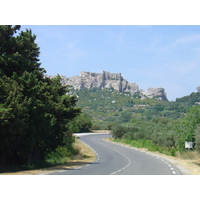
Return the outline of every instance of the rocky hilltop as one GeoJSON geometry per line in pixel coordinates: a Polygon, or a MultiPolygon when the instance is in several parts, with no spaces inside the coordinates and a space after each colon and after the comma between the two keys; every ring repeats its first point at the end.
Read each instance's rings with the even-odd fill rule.
{"type": "MultiPolygon", "coordinates": [[[[107,88],[113,88],[118,91],[121,92],[129,92],[132,94],[138,94],[140,95],[142,99],[149,98],[155,98],[161,100],[167,100],[167,97],[164,88],[149,88],[148,91],[144,91],[138,88],[140,87],[135,83],[130,83],[125,79],[121,76],[121,73],[112,73],[104,71],[101,73],[85,72],[81,72],[80,76],[74,76],[70,78],[68,78],[65,76],[60,76],[61,78],[61,83],[64,85],[71,85],[76,90],[81,90],[84,88],[92,89],[93,88],[98,88],[102,89],[107,88]]],[[[51,76],[52,78],[55,76],[51,76]]]]}

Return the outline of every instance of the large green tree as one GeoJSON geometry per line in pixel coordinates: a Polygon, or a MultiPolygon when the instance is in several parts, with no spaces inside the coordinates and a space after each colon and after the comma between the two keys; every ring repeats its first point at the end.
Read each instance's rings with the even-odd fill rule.
{"type": "Polygon", "coordinates": [[[59,146],[64,146],[69,149],[72,148],[73,139],[72,134],[68,132],[67,124],[80,113],[80,108],[75,107],[77,100],[76,96],[72,96],[68,95],[68,88],[61,85],[59,76],[53,80],[43,75],[45,70],[40,68],[39,57],[39,48],[35,42],[36,36],[32,34],[31,30],[22,31],[17,34],[21,26],[0,26],[0,131],[0,162],[2,166],[9,165],[14,165],[27,164],[36,161],[44,161],[46,156],[49,152],[53,151],[59,146]]]}
{"type": "Polygon", "coordinates": [[[25,72],[23,71],[30,72],[36,71],[40,72],[44,72],[44,69],[40,67],[39,59],[40,49],[35,41],[36,39],[36,35],[32,34],[31,30],[26,29],[26,31],[22,31],[17,34],[17,31],[21,30],[19,25],[15,26],[2,26],[1,24],[0,29],[0,73],[10,77],[13,75],[13,72],[18,73],[16,74],[21,75],[25,72]]]}

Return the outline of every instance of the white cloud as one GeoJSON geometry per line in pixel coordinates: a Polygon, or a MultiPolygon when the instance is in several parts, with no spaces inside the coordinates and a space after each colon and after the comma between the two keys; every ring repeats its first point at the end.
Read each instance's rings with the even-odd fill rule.
{"type": "Polygon", "coordinates": [[[161,44],[160,44],[161,46],[159,46],[160,50],[163,52],[171,51],[176,50],[182,50],[183,47],[187,46],[188,48],[188,50],[195,50],[195,44],[200,44],[200,34],[192,34],[194,35],[185,36],[178,38],[177,38],[171,42],[165,45],[161,44]],[[192,45],[194,46],[189,46],[192,45]],[[160,47],[162,46],[162,48],[160,47]]]}
{"type": "Polygon", "coordinates": [[[200,40],[200,34],[194,34],[196,35],[192,35],[185,37],[178,38],[174,43],[173,45],[176,46],[184,44],[193,43],[199,42],[200,40]]]}

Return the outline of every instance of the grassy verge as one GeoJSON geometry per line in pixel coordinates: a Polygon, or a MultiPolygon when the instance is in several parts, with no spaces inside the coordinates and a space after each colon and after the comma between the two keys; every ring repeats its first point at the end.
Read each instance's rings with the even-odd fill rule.
{"type": "Polygon", "coordinates": [[[51,165],[55,165],[62,164],[68,162],[74,158],[75,156],[79,154],[79,150],[75,148],[73,148],[70,152],[67,148],[63,147],[58,147],[55,151],[49,154],[48,155],[46,159],[47,164],[51,165]]]}
{"type": "Polygon", "coordinates": [[[172,148],[172,149],[165,147],[158,146],[154,144],[151,140],[136,140],[120,139],[112,139],[113,142],[121,142],[119,143],[127,144],[134,147],[141,148],[146,148],[150,151],[157,151],[164,154],[172,156],[176,156],[175,155],[177,151],[176,149],[172,148]]]}

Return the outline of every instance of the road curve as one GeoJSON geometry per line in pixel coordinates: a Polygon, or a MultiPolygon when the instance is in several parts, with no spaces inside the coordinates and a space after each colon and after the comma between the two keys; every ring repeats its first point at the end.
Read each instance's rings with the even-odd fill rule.
{"type": "Polygon", "coordinates": [[[133,148],[102,140],[111,136],[108,134],[79,134],[80,140],[86,144],[94,150],[97,156],[97,158],[95,162],[78,168],[52,173],[49,175],[181,175],[180,171],[174,166],[170,163],[164,159],[153,154],[148,152],[138,150],[133,147],[133,148]]]}

